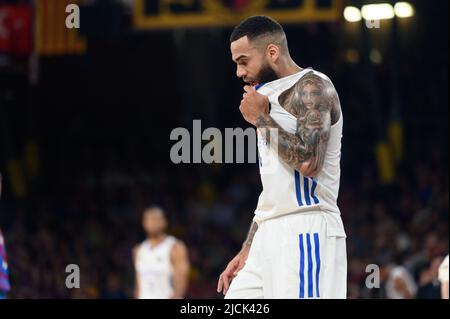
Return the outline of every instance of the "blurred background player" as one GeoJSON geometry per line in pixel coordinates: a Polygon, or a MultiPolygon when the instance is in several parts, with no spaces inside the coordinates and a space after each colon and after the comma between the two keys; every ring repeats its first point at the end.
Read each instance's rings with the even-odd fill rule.
{"type": "MultiPolygon", "coordinates": [[[[0,299],[5,299],[7,294],[10,289],[10,288],[7,259],[4,238],[1,229],[0,230],[0,299]]],[[[1,198],[2,188],[2,177],[0,172],[0,196],[1,198]]]]}
{"type": "Polygon", "coordinates": [[[6,252],[4,238],[1,229],[0,230],[0,299],[5,299],[10,289],[10,287],[8,275],[8,268],[6,252]]]}
{"type": "Polygon", "coordinates": [[[142,222],[147,238],[133,250],[133,257],[136,276],[135,283],[135,298],[140,299],[163,299],[184,298],[186,293],[188,282],[188,276],[190,268],[187,249],[183,242],[166,233],[167,225],[167,220],[164,212],[162,208],[156,206],[152,206],[144,210],[142,222]]]}
{"type": "Polygon", "coordinates": [[[441,295],[442,299],[449,299],[449,255],[447,255],[444,259],[439,268],[439,279],[441,283],[441,295]]]}
{"type": "Polygon", "coordinates": [[[389,299],[413,299],[417,292],[417,285],[409,272],[405,267],[397,265],[387,265],[388,273],[389,273],[388,278],[386,282],[386,297],[389,299]]]}

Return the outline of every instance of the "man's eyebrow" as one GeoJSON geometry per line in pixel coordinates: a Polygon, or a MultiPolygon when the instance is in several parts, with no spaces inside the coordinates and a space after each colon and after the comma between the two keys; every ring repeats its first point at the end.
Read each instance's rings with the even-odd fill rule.
{"type": "Polygon", "coordinates": [[[246,55],[239,55],[241,56],[237,56],[239,57],[234,60],[236,63],[240,61],[238,60],[240,60],[247,57],[246,55]]]}

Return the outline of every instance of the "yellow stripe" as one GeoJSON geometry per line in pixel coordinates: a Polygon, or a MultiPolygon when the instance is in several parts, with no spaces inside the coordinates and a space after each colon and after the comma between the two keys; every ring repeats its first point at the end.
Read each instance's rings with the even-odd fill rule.
{"type": "Polygon", "coordinates": [[[378,166],[379,178],[382,183],[388,184],[394,181],[395,175],[395,168],[393,159],[388,144],[384,142],[378,142],[375,147],[375,153],[378,166]]]}
{"type": "Polygon", "coordinates": [[[389,124],[388,129],[388,137],[391,149],[394,156],[395,161],[398,162],[402,160],[403,154],[403,126],[401,122],[397,121],[393,121],[389,124]]]}
{"type": "Polygon", "coordinates": [[[47,8],[45,17],[47,25],[46,31],[48,36],[47,46],[46,50],[46,54],[51,55],[55,54],[56,48],[56,21],[55,16],[56,12],[55,7],[55,1],[58,1],[56,0],[47,0],[47,8]]]}
{"type": "Polygon", "coordinates": [[[26,170],[29,176],[34,177],[38,176],[39,172],[40,163],[39,158],[39,149],[38,145],[35,141],[29,140],[25,147],[25,160],[26,170]]]}
{"type": "Polygon", "coordinates": [[[64,41],[65,34],[68,30],[65,25],[65,19],[66,15],[65,10],[64,1],[59,0],[55,0],[55,54],[64,54],[66,51],[66,47],[64,41]]]}
{"type": "Polygon", "coordinates": [[[10,183],[12,191],[17,197],[22,198],[26,195],[27,190],[26,188],[26,184],[24,176],[23,168],[19,160],[10,160],[7,165],[7,169],[10,177],[10,183]]]}

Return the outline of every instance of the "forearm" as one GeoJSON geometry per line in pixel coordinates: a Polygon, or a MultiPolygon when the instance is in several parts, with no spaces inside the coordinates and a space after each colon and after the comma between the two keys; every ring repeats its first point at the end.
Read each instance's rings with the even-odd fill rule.
{"type": "Polygon", "coordinates": [[[250,248],[253,241],[253,239],[258,228],[258,224],[255,222],[252,223],[246,238],[242,246],[242,249],[248,249],[250,248]]]}
{"type": "Polygon", "coordinates": [[[442,299],[449,299],[449,283],[448,281],[441,283],[441,295],[442,299]]]}
{"type": "Polygon", "coordinates": [[[139,286],[137,278],[136,277],[135,282],[133,293],[133,298],[135,299],[139,299],[139,286]]]}
{"type": "Polygon", "coordinates": [[[306,144],[298,135],[289,133],[279,126],[271,116],[267,114],[259,117],[256,125],[270,147],[273,148],[277,147],[278,156],[287,164],[292,168],[299,171],[302,164],[312,159],[314,152],[314,146],[306,144]],[[277,141],[270,137],[270,129],[277,129],[277,141]]]}
{"type": "Polygon", "coordinates": [[[172,298],[184,298],[187,290],[188,284],[188,280],[190,268],[190,264],[187,249],[185,245],[180,241],[173,246],[171,255],[173,271],[173,280],[174,290],[172,298]]]}
{"type": "Polygon", "coordinates": [[[186,294],[188,283],[188,276],[189,268],[188,266],[184,266],[179,269],[175,269],[173,278],[174,288],[173,298],[184,298],[186,294]]]}

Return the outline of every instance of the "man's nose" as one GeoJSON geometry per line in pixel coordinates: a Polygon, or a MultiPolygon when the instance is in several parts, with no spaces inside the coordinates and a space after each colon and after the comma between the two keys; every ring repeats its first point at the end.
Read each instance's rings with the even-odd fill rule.
{"type": "Polygon", "coordinates": [[[236,74],[238,78],[242,78],[243,77],[247,74],[246,70],[240,67],[237,67],[237,69],[236,74]]]}

